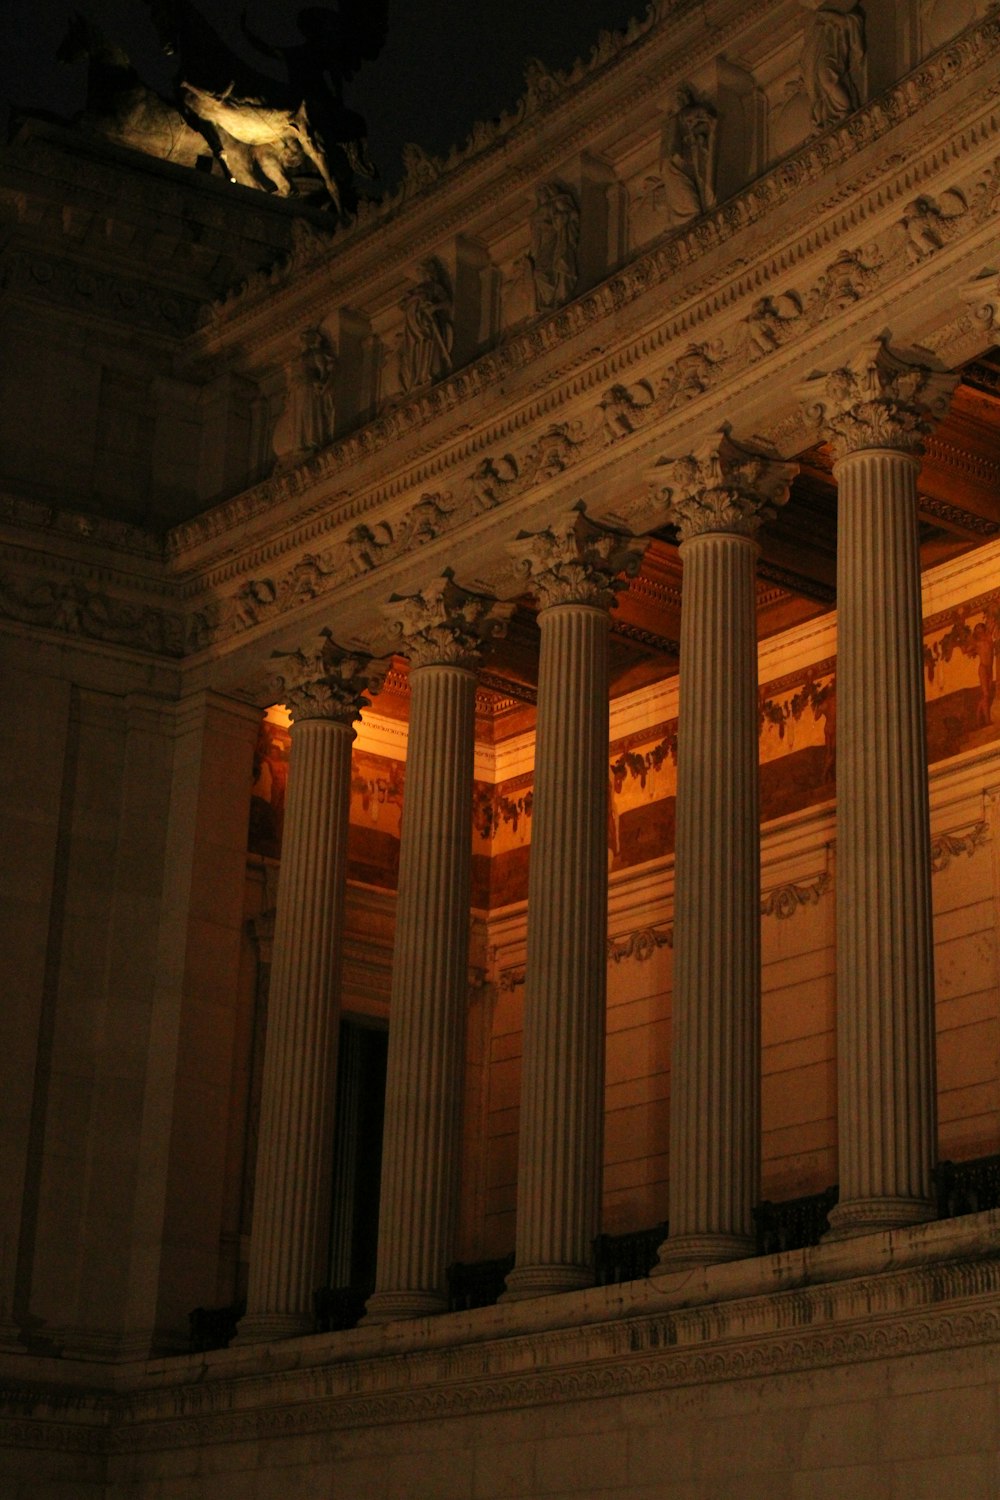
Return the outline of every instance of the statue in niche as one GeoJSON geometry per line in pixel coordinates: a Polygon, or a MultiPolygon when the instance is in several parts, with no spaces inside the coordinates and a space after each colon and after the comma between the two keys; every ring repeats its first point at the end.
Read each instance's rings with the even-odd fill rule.
{"type": "Polygon", "coordinates": [[[573,295],[579,275],[578,252],[580,224],[579,208],[572,192],[562,184],[555,182],[538,186],[536,206],[531,216],[531,260],[536,312],[548,311],[564,304],[573,295]]]}
{"type": "Polygon", "coordinates": [[[398,355],[399,383],[404,394],[414,391],[442,377],[452,369],[453,323],[453,299],[450,280],[444,267],[438,259],[433,257],[420,264],[421,279],[406,293],[401,302],[404,324],[398,355]]]}
{"type": "Polygon", "coordinates": [[[274,447],[280,461],[293,462],[328,445],[333,436],[334,412],[334,390],[337,367],[337,352],[327,334],[318,326],[304,330],[300,337],[301,349],[294,367],[290,374],[288,400],[275,431],[274,447]]]}
{"type": "Polygon", "coordinates": [[[668,130],[667,148],[661,163],[661,189],[656,206],[666,210],[671,226],[688,222],[716,204],[715,182],[717,115],[707,102],[698,98],[693,89],[685,87],[678,93],[678,107],[668,130]]]}
{"type": "Polygon", "coordinates": [[[846,12],[824,7],[817,11],[806,34],[802,57],[803,75],[810,101],[813,122],[821,129],[845,118],[863,103],[866,90],[866,57],[863,13],[858,8],[846,12]]]}

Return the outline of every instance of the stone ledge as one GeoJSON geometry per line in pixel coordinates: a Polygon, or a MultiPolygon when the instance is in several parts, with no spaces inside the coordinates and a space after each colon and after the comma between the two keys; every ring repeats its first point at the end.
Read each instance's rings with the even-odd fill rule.
{"type": "Polygon", "coordinates": [[[104,1367],[18,1356],[0,1356],[0,1440],[14,1446],[129,1452],[281,1436],[655,1391],[994,1343],[1000,1338],[1000,1210],[800,1250],[554,1297],[247,1348],[104,1367]]]}

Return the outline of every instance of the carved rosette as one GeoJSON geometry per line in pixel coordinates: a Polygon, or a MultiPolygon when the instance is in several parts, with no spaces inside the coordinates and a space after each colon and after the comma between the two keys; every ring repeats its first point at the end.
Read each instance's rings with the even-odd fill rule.
{"type": "Polygon", "coordinates": [[[586,516],[584,502],[579,502],[564,519],[537,533],[521,533],[508,549],[528,581],[528,586],[542,610],[557,604],[587,604],[607,609],[613,607],[616,591],[623,586],[626,577],[634,577],[638,572],[647,543],[600,525],[586,516]]]}
{"type": "Polygon", "coordinates": [[[503,636],[515,605],[501,603],[489,596],[464,589],[447,572],[415,595],[404,597],[394,595],[383,611],[399,636],[399,650],[408,657],[412,668],[433,665],[452,665],[474,670],[479,665],[484,645],[489,641],[503,636]]]}
{"type": "Polygon", "coordinates": [[[706,534],[729,534],[754,539],[759,528],[787,500],[791,481],[799,470],[796,464],[783,462],[770,453],[749,448],[732,439],[726,427],[695,452],[681,458],[660,460],[654,471],[654,481],[669,510],[668,520],[679,528],[681,543],[706,534]]]}
{"type": "Polygon", "coordinates": [[[933,356],[926,352],[924,363],[912,353],[903,354],[891,348],[886,335],[866,345],[845,367],[815,375],[799,390],[808,416],[820,426],[833,448],[836,461],[865,450],[880,449],[917,455],[922,451],[922,441],[934,421],[945,414],[958,377],[932,365],[933,356]]]}
{"type": "Polygon", "coordinates": [[[338,646],[325,632],[321,644],[310,650],[299,650],[282,655],[280,666],[271,677],[272,689],[277,700],[283,702],[294,722],[310,719],[328,719],[352,725],[369,703],[367,694],[377,691],[387,669],[387,663],[375,663],[368,654],[338,646]]]}

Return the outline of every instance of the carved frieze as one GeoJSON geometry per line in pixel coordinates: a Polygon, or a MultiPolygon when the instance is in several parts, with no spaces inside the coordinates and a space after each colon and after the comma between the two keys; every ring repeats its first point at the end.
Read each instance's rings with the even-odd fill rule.
{"type": "Polygon", "coordinates": [[[0,574],[0,617],[76,636],[172,657],[182,657],[185,650],[185,632],[183,616],[177,611],[132,602],[116,596],[109,590],[94,588],[77,579],[21,579],[0,574]]]}

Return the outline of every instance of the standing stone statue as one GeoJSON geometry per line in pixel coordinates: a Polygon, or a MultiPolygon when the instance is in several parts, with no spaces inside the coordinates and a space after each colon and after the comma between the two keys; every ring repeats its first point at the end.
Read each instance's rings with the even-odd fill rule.
{"type": "Polygon", "coordinates": [[[453,295],[448,274],[439,260],[433,256],[420,265],[420,280],[404,296],[401,303],[404,319],[403,332],[398,355],[399,382],[401,391],[407,394],[448,374],[452,367],[453,323],[453,295]]]}
{"type": "Polygon", "coordinates": [[[715,182],[717,115],[708,103],[698,98],[692,89],[685,87],[679,91],[677,111],[673,119],[661,168],[662,172],[663,196],[660,206],[665,207],[671,224],[685,223],[714,206],[716,201],[715,182]]]}
{"type": "Polygon", "coordinates": [[[323,328],[313,327],[304,330],[300,336],[301,351],[289,376],[288,400],[274,432],[274,449],[280,461],[286,464],[297,461],[329,444],[333,438],[335,401],[334,391],[337,366],[337,351],[323,328]]]}
{"type": "Polygon", "coordinates": [[[541,312],[561,306],[573,295],[579,275],[578,250],[580,226],[580,213],[574,194],[560,183],[554,182],[538,186],[536,207],[531,216],[531,259],[536,311],[541,312]]]}
{"type": "Polygon", "coordinates": [[[821,128],[842,120],[863,104],[866,88],[864,14],[857,8],[846,12],[825,8],[817,11],[806,34],[802,57],[802,68],[814,123],[821,128]]]}

